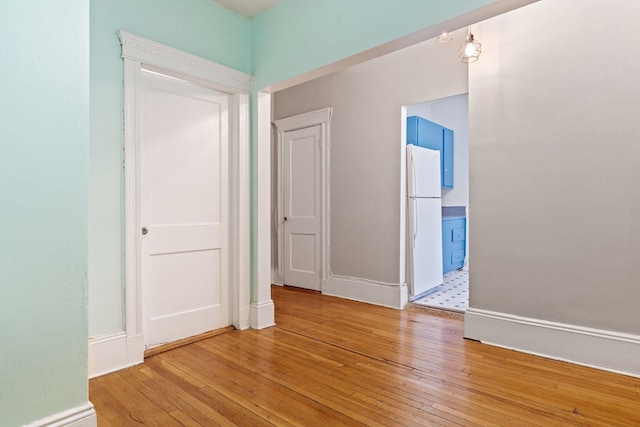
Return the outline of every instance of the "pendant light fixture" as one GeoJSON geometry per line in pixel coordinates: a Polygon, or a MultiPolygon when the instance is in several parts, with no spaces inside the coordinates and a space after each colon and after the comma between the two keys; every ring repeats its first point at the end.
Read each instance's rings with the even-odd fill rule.
{"type": "Polygon", "coordinates": [[[481,44],[475,40],[473,35],[470,31],[470,29],[468,29],[467,37],[464,43],[460,46],[459,53],[460,60],[464,63],[469,63],[476,62],[479,58],[481,51],[481,44]]]}

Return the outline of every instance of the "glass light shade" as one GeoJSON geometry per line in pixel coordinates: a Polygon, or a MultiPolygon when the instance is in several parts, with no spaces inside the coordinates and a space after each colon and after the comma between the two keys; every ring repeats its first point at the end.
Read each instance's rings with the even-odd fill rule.
{"type": "Polygon", "coordinates": [[[453,37],[451,33],[447,32],[443,32],[443,33],[435,38],[436,42],[441,43],[446,43],[452,40],[453,37]]]}
{"type": "Polygon", "coordinates": [[[466,63],[470,63],[474,62],[478,60],[481,52],[481,44],[474,39],[473,34],[469,33],[464,43],[460,47],[459,52],[459,56],[462,62],[466,63]]]}

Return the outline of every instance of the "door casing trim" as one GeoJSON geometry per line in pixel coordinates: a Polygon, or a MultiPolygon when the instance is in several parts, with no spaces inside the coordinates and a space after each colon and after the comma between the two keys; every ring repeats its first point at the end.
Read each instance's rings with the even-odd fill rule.
{"type": "MultiPolygon", "coordinates": [[[[139,102],[141,70],[144,64],[160,69],[168,75],[180,77],[229,94],[229,204],[230,208],[229,223],[229,271],[231,316],[232,324],[239,329],[249,328],[250,286],[250,190],[249,112],[251,84],[254,78],[250,75],[121,30],[117,33],[121,43],[124,66],[124,135],[125,251],[125,331],[128,338],[143,337],[141,285],[139,264],[140,260],[140,247],[138,235],[141,226],[139,214],[140,198],[140,174],[139,102]]],[[[143,360],[143,348],[136,348],[136,360],[139,352],[139,362],[143,360]]]]}

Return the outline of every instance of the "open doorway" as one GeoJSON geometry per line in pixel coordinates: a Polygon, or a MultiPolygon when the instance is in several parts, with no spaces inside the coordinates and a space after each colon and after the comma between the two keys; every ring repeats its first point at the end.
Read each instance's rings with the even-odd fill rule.
{"type": "MultiPolygon", "coordinates": [[[[437,141],[426,144],[428,149],[435,149],[441,153],[441,172],[436,174],[436,178],[440,177],[441,189],[439,193],[441,208],[440,212],[433,213],[434,218],[427,219],[427,223],[436,221],[441,224],[441,233],[425,237],[432,240],[426,242],[437,248],[442,261],[442,281],[434,286],[421,286],[427,290],[421,293],[416,293],[414,303],[424,306],[458,312],[464,312],[468,306],[469,286],[469,274],[468,267],[469,259],[468,242],[469,192],[468,93],[442,98],[405,106],[408,125],[407,133],[413,132],[408,122],[418,120],[429,128],[421,128],[423,133],[432,130],[437,136],[449,132],[451,141],[446,141],[445,135],[438,150],[437,141]]],[[[414,258],[413,262],[426,268],[440,271],[440,266],[424,265],[426,261],[414,258]]],[[[405,143],[415,142],[416,135],[408,135],[405,143]]],[[[407,256],[408,270],[412,270],[412,257],[407,256]]],[[[411,244],[412,239],[407,238],[407,243],[411,244]]]]}

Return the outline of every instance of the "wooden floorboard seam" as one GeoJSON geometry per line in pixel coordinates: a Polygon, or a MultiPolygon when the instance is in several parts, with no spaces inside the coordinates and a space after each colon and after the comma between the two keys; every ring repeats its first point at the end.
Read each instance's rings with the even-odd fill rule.
{"type": "Polygon", "coordinates": [[[640,379],[526,354],[463,339],[463,320],[435,316],[424,310],[397,310],[274,286],[271,296],[276,306],[276,326],[261,330],[233,330],[149,357],[143,364],[90,380],[90,398],[96,409],[99,427],[144,426],[296,426],[300,427],[367,426],[463,426],[507,426],[640,427],[640,379]]]}

